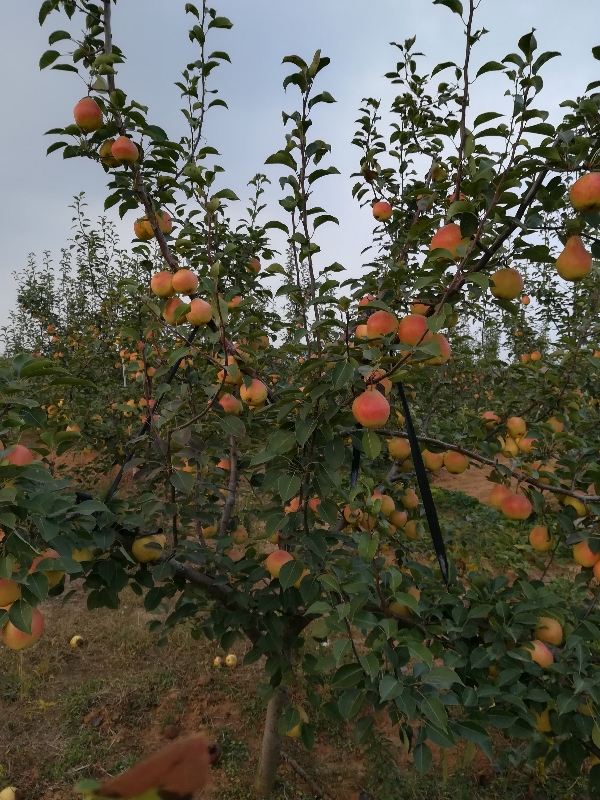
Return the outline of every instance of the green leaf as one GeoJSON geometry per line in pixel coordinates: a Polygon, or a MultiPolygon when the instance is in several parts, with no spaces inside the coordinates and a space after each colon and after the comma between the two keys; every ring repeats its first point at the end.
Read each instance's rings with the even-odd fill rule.
{"type": "Polygon", "coordinates": [[[592,54],[595,59],[600,61],[600,46],[596,46],[592,48],[592,54]]]}
{"type": "Polygon", "coordinates": [[[226,188],[215,193],[212,197],[220,199],[227,199],[233,201],[239,201],[239,197],[231,190],[226,188]]]}
{"type": "Polygon", "coordinates": [[[417,744],[413,752],[413,760],[418,771],[422,775],[427,774],[431,766],[432,760],[432,754],[430,749],[427,744],[421,743],[417,744]]]}
{"type": "Polygon", "coordinates": [[[338,701],[338,707],[341,715],[346,721],[353,719],[360,711],[366,696],[366,691],[357,689],[349,689],[344,691],[338,701]]]}
{"type": "Polygon", "coordinates": [[[265,164],[281,164],[289,167],[295,171],[297,168],[297,163],[289,152],[281,150],[270,156],[265,162],[265,164]]]}
{"type": "MultiPolygon", "coordinates": [[[[496,61],[489,61],[480,68],[477,73],[476,77],[480,77],[479,76],[489,72],[496,71],[504,70],[506,68],[504,64],[496,61]]],[[[499,114],[498,116],[503,116],[499,114]]]]}
{"type": "Polygon", "coordinates": [[[363,677],[363,671],[360,664],[353,663],[353,664],[344,665],[337,670],[331,683],[331,687],[335,689],[340,689],[351,688],[357,685],[363,677]]]}
{"type": "Polygon", "coordinates": [[[279,581],[283,590],[287,590],[300,580],[303,570],[303,565],[297,561],[293,560],[285,563],[281,568],[279,576],[279,581]]]}
{"type": "Polygon", "coordinates": [[[404,687],[400,683],[393,675],[385,675],[381,680],[379,686],[379,691],[382,702],[387,702],[392,700],[401,695],[404,687]]]}
{"type": "Polygon", "coordinates": [[[421,710],[423,713],[433,724],[442,729],[446,728],[448,721],[447,713],[444,705],[440,699],[432,696],[433,697],[426,697],[421,704],[421,710]]]}
{"type": "Polygon", "coordinates": [[[208,29],[217,28],[230,29],[233,27],[233,23],[229,19],[225,17],[216,17],[208,24],[208,29]]]}
{"type": "Polygon", "coordinates": [[[431,666],[433,658],[432,653],[422,643],[411,640],[406,641],[406,645],[412,657],[421,660],[429,666],[431,666]]]}
{"type": "Polygon", "coordinates": [[[242,420],[233,416],[229,416],[220,420],[220,425],[224,432],[229,435],[238,438],[243,438],[246,434],[246,429],[242,420]]]}
{"type": "Polygon", "coordinates": [[[61,55],[59,51],[53,50],[48,50],[43,53],[40,59],[39,64],[40,71],[41,70],[54,63],[61,55]]]}
{"type": "Polygon", "coordinates": [[[194,487],[195,481],[195,474],[185,472],[181,470],[176,470],[171,475],[170,480],[171,484],[176,490],[185,494],[189,494],[194,487]]]}
{"type": "Polygon", "coordinates": [[[356,722],[353,732],[353,737],[355,745],[360,745],[367,741],[371,736],[374,724],[374,719],[371,717],[363,717],[356,722]]]}
{"type": "Polygon", "coordinates": [[[337,363],[332,372],[331,380],[332,380],[333,389],[337,391],[341,390],[350,380],[353,377],[355,369],[349,362],[341,361],[337,363]]]}
{"type": "Polygon", "coordinates": [[[295,496],[299,492],[301,484],[301,478],[296,475],[284,474],[279,478],[277,486],[282,502],[285,502],[295,496]]]}
{"type": "Polygon", "coordinates": [[[446,6],[452,11],[462,16],[463,12],[463,8],[462,3],[458,0],[433,0],[433,5],[437,4],[446,6]]]}
{"type": "Polygon", "coordinates": [[[33,612],[31,606],[24,599],[19,599],[10,605],[9,614],[9,620],[18,630],[31,636],[31,625],[33,617],[33,612]]]}
{"type": "Polygon", "coordinates": [[[476,117],[473,127],[475,128],[482,124],[483,124],[493,119],[498,118],[503,116],[503,114],[496,112],[486,112],[476,117]]]}
{"type": "Polygon", "coordinates": [[[317,424],[315,419],[308,419],[310,420],[300,421],[296,424],[296,438],[300,446],[304,446],[315,429],[317,424]]]}
{"type": "Polygon", "coordinates": [[[64,40],[71,39],[71,35],[67,32],[63,30],[57,30],[52,33],[49,37],[48,44],[52,45],[59,41],[64,40]]]}
{"type": "Polygon", "coordinates": [[[363,434],[362,441],[363,450],[369,459],[375,459],[379,456],[382,447],[380,438],[374,431],[368,430],[363,434]]]}

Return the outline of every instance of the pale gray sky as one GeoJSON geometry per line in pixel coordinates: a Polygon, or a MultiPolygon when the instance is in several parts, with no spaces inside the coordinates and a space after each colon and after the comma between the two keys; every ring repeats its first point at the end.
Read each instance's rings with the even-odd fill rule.
{"type": "MultiPolygon", "coordinates": [[[[286,54],[295,53],[309,60],[318,47],[332,62],[321,75],[320,89],[330,90],[338,103],[319,107],[313,132],[333,145],[331,161],[343,174],[322,181],[317,201],[340,219],[341,225],[322,227],[323,264],[337,260],[357,275],[363,262],[359,251],[369,243],[373,218],[350,198],[351,175],[361,153],[350,144],[361,98],[367,95],[389,99],[394,95],[383,74],[394,67],[397,58],[389,43],[417,35],[418,49],[427,54],[429,66],[444,60],[463,61],[461,21],[447,9],[422,0],[217,0],[214,5],[234,22],[233,31],[216,33],[213,49],[226,49],[234,62],[216,70],[222,95],[230,110],[214,109],[207,130],[208,140],[222,152],[221,164],[228,170],[223,183],[244,199],[246,182],[258,171],[265,171],[274,183],[269,195],[274,216],[284,214],[277,205],[279,168],[263,166],[266,157],[283,145],[282,109],[293,111],[298,96],[292,86],[285,95],[281,83],[290,66],[280,64],[286,54]]],[[[37,67],[50,31],[67,25],[54,13],[43,29],[36,22],[40,0],[3,0],[0,33],[0,190],[3,196],[0,217],[0,271],[4,288],[0,296],[0,326],[16,300],[11,272],[24,268],[28,253],[51,249],[56,257],[71,233],[71,214],[67,208],[74,194],[85,189],[92,214],[100,213],[106,192],[104,171],[79,158],[63,162],[61,154],[44,155],[53,138],[42,136],[46,130],[72,122],[72,108],[85,92],[77,76],[37,67]]],[[[559,50],[564,55],[543,68],[546,90],[537,106],[557,112],[559,103],[580,93],[590,81],[600,79],[600,63],[591,57],[591,47],[600,44],[600,4],[595,0],[482,0],[476,23],[491,30],[473,54],[476,66],[516,50],[518,38],[535,26],[540,50],[559,50]]],[[[188,39],[184,0],[119,0],[114,13],[115,40],[129,58],[120,69],[119,84],[130,97],[150,106],[150,120],[176,136],[183,130],[177,89],[172,85],[187,62],[197,56],[188,39]]],[[[494,74],[481,77],[474,94],[473,114],[497,109],[505,84],[494,74]]],[[[130,211],[120,229],[129,238],[135,213],[130,211]]]]}

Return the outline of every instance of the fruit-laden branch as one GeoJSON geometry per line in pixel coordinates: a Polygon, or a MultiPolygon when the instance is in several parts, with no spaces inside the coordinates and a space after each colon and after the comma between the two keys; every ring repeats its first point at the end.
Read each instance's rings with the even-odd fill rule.
{"type": "Polygon", "coordinates": [[[230,436],[230,475],[228,487],[228,492],[220,523],[219,532],[219,536],[226,536],[228,527],[233,511],[235,503],[237,491],[238,473],[237,442],[235,436],[230,436]]]}
{"type": "MultiPolygon", "coordinates": [[[[494,468],[502,467],[502,471],[508,469],[511,475],[520,483],[527,483],[541,490],[564,496],[573,497],[585,503],[600,502],[600,495],[585,495],[560,487],[548,485],[517,470],[511,469],[495,460],[484,457],[479,454],[456,445],[450,444],[434,438],[417,435],[418,441],[441,449],[450,450],[464,455],[472,460],[494,468]]],[[[375,433],[389,436],[407,438],[407,432],[400,430],[374,429],[375,433]]],[[[342,435],[347,435],[356,431],[352,428],[341,430],[342,435]]]]}

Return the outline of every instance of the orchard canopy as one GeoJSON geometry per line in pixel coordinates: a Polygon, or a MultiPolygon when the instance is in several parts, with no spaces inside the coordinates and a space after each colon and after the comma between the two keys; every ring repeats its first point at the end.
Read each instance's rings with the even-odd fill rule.
{"type": "MultiPolygon", "coordinates": [[[[600,79],[585,87],[570,79],[577,96],[560,104],[561,117],[544,110],[544,67],[559,53],[541,51],[533,31],[523,34],[510,53],[489,59],[473,0],[436,0],[427,12],[441,15],[455,36],[455,62],[429,63],[412,39],[391,46],[389,80],[397,93],[389,109],[372,96],[362,99],[353,139],[357,156],[352,194],[374,226],[372,248],[355,256],[362,273],[324,262],[319,242],[335,240],[337,219],[320,205],[321,183],[337,172],[326,129],[336,124],[334,98],[327,90],[328,58],[321,53],[288,56],[281,150],[253,155],[263,171],[251,178],[246,206],[228,186],[217,149],[204,138],[206,115],[224,112],[215,77],[228,54],[211,46],[214,33],[232,28],[233,22],[205,3],[184,4],[198,60],[186,65],[176,85],[188,131],[175,141],[148,97],[132,97],[118,75],[128,49],[111,24],[111,1],[44,0],[38,18],[49,30],[49,47],[39,62],[73,87],[73,117],[49,131],[51,158],[90,159],[106,188],[107,219],[91,224],[81,195],[75,200],[76,235],[57,272],[33,261],[19,279],[19,307],[4,331],[5,357],[2,369],[0,623],[5,646],[24,650],[43,636],[46,596],[85,592],[88,608],[116,608],[125,588],[141,596],[162,643],[175,625],[186,625],[195,639],[216,639],[226,653],[238,637],[249,641],[244,663],[264,664],[263,699],[269,703],[256,791],[272,790],[283,734],[314,744],[311,708],[353,725],[356,744],[368,743],[384,713],[422,774],[432,765],[432,748],[476,747],[504,764],[589,773],[591,792],[600,789],[600,613],[596,604],[600,574],[600,324],[600,240],[600,79]],[[457,532],[440,523],[431,486],[440,470],[458,474],[486,469],[491,506],[520,529],[527,559],[481,571],[457,545],[457,532]],[[132,245],[120,245],[110,218],[131,220],[132,245]],[[263,201],[267,182],[281,186],[279,205],[269,210],[263,201]],[[506,95],[489,97],[489,73],[503,76],[506,95]],[[572,577],[566,584],[552,580],[557,564],[572,577]]],[[[489,546],[484,530],[472,549],[489,546]]]]}

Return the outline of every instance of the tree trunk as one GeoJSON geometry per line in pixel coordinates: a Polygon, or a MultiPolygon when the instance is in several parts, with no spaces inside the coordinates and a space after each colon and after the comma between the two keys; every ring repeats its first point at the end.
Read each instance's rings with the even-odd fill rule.
{"type": "Polygon", "coordinates": [[[279,761],[282,741],[278,731],[278,722],[287,704],[288,696],[288,689],[284,686],[278,686],[268,704],[262,741],[260,759],[254,783],[254,793],[256,797],[265,798],[269,796],[274,789],[279,761]]]}

